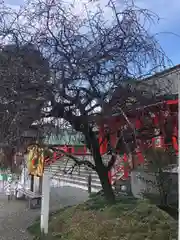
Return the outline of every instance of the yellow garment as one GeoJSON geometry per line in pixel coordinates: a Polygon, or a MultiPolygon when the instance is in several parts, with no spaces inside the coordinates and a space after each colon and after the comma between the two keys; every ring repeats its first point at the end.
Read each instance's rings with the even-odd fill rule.
{"type": "Polygon", "coordinates": [[[36,145],[32,146],[31,145],[28,149],[28,170],[29,174],[36,176],[41,176],[43,175],[44,167],[44,152],[43,148],[41,148],[36,145]],[[33,162],[35,163],[37,164],[33,164],[33,162]]]}

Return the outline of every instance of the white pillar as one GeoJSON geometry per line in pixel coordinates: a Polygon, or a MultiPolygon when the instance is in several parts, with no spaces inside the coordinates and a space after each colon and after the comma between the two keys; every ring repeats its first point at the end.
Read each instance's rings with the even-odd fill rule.
{"type": "Polygon", "coordinates": [[[50,182],[51,174],[49,170],[47,169],[45,169],[43,175],[42,190],[42,194],[41,211],[41,233],[46,234],[48,233],[48,229],[49,213],[49,208],[50,190],[50,182]]]}
{"type": "Polygon", "coordinates": [[[34,176],[34,192],[37,193],[39,192],[39,180],[40,178],[36,176],[34,176]]]}

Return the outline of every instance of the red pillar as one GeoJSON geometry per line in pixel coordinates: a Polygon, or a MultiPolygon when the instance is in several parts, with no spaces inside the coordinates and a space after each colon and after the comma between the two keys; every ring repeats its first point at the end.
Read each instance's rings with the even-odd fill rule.
{"type": "Polygon", "coordinates": [[[117,124],[115,120],[112,120],[112,122],[111,120],[109,124],[110,128],[110,142],[112,147],[115,148],[117,143],[117,134],[118,128],[117,124]]]}
{"type": "Polygon", "coordinates": [[[135,122],[135,127],[138,131],[142,126],[140,119],[136,119],[135,122]]]}
{"type": "Polygon", "coordinates": [[[144,157],[141,151],[139,150],[137,150],[136,155],[137,153],[138,162],[139,164],[144,163],[144,157]]]}
{"type": "Polygon", "coordinates": [[[100,152],[101,155],[105,154],[107,151],[107,139],[103,138],[105,137],[104,127],[104,123],[103,125],[99,127],[99,138],[100,152]]]}
{"type": "Polygon", "coordinates": [[[126,153],[125,153],[123,157],[124,165],[124,177],[125,179],[128,178],[129,174],[128,159],[128,157],[126,153]]]}
{"type": "Polygon", "coordinates": [[[71,148],[71,153],[74,154],[75,150],[73,145],[71,148]]]}
{"type": "Polygon", "coordinates": [[[56,161],[57,157],[57,153],[55,151],[53,154],[53,161],[56,161]]]}
{"type": "Polygon", "coordinates": [[[159,118],[157,114],[154,114],[153,119],[154,125],[158,126],[159,122],[159,118]]]}
{"type": "Polygon", "coordinates": [[[173,136],[172,139],[173,147],[177,155],[178,155],[178,151],[179,149],[177,139],[177,137],[173,136]]]}
{"type": "Polygon", "coordinates": [[[85,144],[84,147],[84,154],[86,154],[87,150],[85,144]]]}
{"type": "Polygon", "coordinates": [[[112,183],[112,179],[111,170],[109,170],[108,175],[109,181],[111,185],[112,183]]]}

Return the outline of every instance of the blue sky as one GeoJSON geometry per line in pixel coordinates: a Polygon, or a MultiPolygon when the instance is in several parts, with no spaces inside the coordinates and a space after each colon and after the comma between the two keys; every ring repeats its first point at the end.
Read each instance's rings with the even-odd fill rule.
{"type": "MultiPolygon", "coordinates": [[[[139,6],[151,10],[155,13],[160,17],[160,22],[154,26],[152,27],[151,31],[155,33],[158,33],[157,37],[161,45],[168,57],[172,60],[174,64],[179,64],[180,62],[180,0],[170,0],[172,1],[166,0],[135,0],[135,3],[139,6]]],[[[20,5],[23,1],[24,0],[5,0],[5,4],[6,3],[10,5],[16,6],[20,5]]],[[[85,0],[76,0],[82,3],[85,0]]],[[[103,3],[107,0],[99,0],[103,3]]],[[[116,0],[121,2],[124,0],[116,0]]]]}
{"type": "Polygon", "coordinates": [[[173,62],[175,64],[179,64],[180,62],[180,1],[178,0],[136,0],[137,4],[142,7],[146,8],[153,11],[154,12],[161,18],[159,24],[153,27],[153,31],[157,33],[159,33],[157,37],[162,47],[168,56],[173,62]]]}

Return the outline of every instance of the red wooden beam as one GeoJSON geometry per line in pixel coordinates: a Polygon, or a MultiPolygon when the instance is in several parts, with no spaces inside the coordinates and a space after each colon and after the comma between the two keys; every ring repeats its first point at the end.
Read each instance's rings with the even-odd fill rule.
{"type": "Polygon", "coordinates": [[[178,99],[174,100],[169,100],[165,102],[169,105],[179,104],[178,103],[179,100],[178,99]]]}

